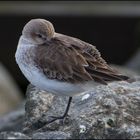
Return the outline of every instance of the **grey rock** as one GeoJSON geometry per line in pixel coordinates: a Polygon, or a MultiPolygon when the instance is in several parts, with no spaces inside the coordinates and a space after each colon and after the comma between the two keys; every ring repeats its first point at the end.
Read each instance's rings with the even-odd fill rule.
{"type": "Polygon", "coordinates": [[[4,66],[0,63],[0,116],[16,108],[22,101],[23,100],[21,92],[19,89],[19,88],[15,82],[13,78],[4,66]]]}
{"type": "Polygon", "coordinates": [[[27,96],[26,101],[25,107],[26,115],[26,119],[29,121],[24,124],[28,126],[29,124],[30,126],[30,122],[34,122],[42,117],[43,113],[45,113],[48,109],[49,111],[49,109],[52,104],[52,102],[54,95],[50,94],[46,94],[46,92],[39,90],[30,84],[27,89],[26,96],[27,96]]]}
{"type": "Polygon", "coordinates": [[[0,135],[0,139],[29,139],[31,138],[19,132],[1,132],[0,135]]]}
{"type": "Polygon", "coordinates": [[[127,68],[138,71],[139,73],[140,71],[140,60],[139,62],[140,58],[140,49],[136,50],[135,54],[128,60],[129,61],[125,63],[127,64],[125,64],[127,68]]]}
{"type": "Polygon", "coordinates": [[[59,116],[63,114],[66,107],[68,101],[68,97],[62,96],[55,96],[49,93],[40,90],[30,85],[27,91],[26,114],[26,124],[24,129],[29,132],[34,137],[38,135],[39,138],[44,136],[48,137],[49,133],[46,133],[49,131],[57,133],[62,132],[66,134],[69,134],[70,138],[76,138],[81,139],[86,138],[99,139],[106,138],[111,139],[109,138],[120,139],[127,139],[140,138],[140,80],[132,83],[128,83],[123,81],[121,82],[115,82],[111,83],[106,86],[102,85],[96,87],[91,91],[86,93],[86,94],[73,97],[73,99],[69,113],[69,117],[67,117],[63,124],[58,120],[47,125],[44,125],[50,120],[50,116],[59,116]]]}
{"type": "Polygon", "coordinates": [[[70,138],[70,134],[69,133],[65,133],[60,131],[56,131],[50,132],[52,131],[49,131],[45,132],[40,133],[42,132],[40,132],[33,134],[32,138],[35,139],[69,139],[70,138]]]}
{"type": "Polygon", "coordinates": [[[25,120],[25,112],[23,103],[20,107],[19,105],[19,108],[4,115],[0,117],[0,132],[5,131],[22,131],[23,127],[23,124],[25,120]]]}
{"type": "MultiPolygon", "coordinates": [[[[21,105],[18,109],[0,117],[0,139],[6,139],[10,138],[17,139],[91,139],[89,138],[96,139],[140,139],[140,77],[135,75],[135,82],[130,83],[122,81],[123,82],[115,82],[111,83],[106,86],[102,85],[97,86],[90,91],[84,94],[85,95],[74,96],[72,102],[69,112],[69,116],[63,121],[58,120],[49,124],[46,123],[52,118],[49,116],[60,116],[64,113],[69,97],[61,96],[56,96],[46,92],[42,91],[31,85],[28,86],[26,94],[26,98],[25,111],[24,109],[24,105],[21,105]]],[[[132,72],[128,74],[133,75],[132,72]]]]}

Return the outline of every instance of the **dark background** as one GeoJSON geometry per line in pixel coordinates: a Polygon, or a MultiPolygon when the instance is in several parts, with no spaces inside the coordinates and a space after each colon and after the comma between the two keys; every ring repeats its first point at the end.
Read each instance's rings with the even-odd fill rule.
{"type": "MultiPolygon", "coordinates": [[[[24,1],[24,5],[16,2],[11,5],[9,3],[5,3],[0,6],[0,13],[1,11],[0,18],[0,58],[1,62],[5,65],[23,91],[25,91],[28,82],[21,73],[15,61],[15,57],[14,57],[19,38],[21,34],[23,26],[31,19],[34,18],[43,18],[51,21],[54,25],[56,32],[62,33],[71,36],[76,37],[80,39],[90,43],[96,46],[101,53],[103,58],[109,63],[117,64],[120,65],[124,65],[133,55],[137,50],[139,46],[138,44],[139,40],[139,27],[140,15],[139,17],[140,12],[134,9],[133,13],[131,8],[135,6],[130,2],[128,6],[128,12],[126,11],[119,12],[114,14],[114,10],[111,15],[111,12],[102,11],[104,6],[107,10],[106,6],[114,6],[110,5],[107,5],[103,3],[94,3],[90,2],[90,11],[84,15],[84,11],[76,13],[71,5],[71,10],[67,11],[67,5],[66,1],[64,6],[63,3],[65,2],[58,4],[54,2],[45,3],[39,2],[33,7],[34,3],[30,3],[30,8],[28,3],[24,1]],[[52,8],[49,12],[43,11],[43,7],[46,10],[49,5],[54,6],[54,9],[60,6],[64,7],[64,12],[58,13],[59,9],[56,14],[52,8]],[[38,12],[38,4],[41,9],[41,3],[43,6],[41,11],[38,12]],[[32,7],[35,9],[35,11],[29,12],[32,7]],[[5,6],[8,10],[1,10],[5,6]],[[96,11],[91,11],[96,9],[96,5],[98,6],[96,11]],[[9,5],[9,10],[6,6],[6,4],[9,5]],[[102,8],[100,11],[98,8],[102,8]],[[27,11],[25,10],[27,6],[27,11]]],[[[85,3],[81,6],[88,9],[88,5],[85,3]]],[[[119,8],[118,4],[111,2],[110,3],[119,8]]],[[[76,3],[77,8],[83,2],[76,3]]],[[[124,6],[126,8],[127,6],[122,3],[119,3],[120,6],[124,6]]]]}

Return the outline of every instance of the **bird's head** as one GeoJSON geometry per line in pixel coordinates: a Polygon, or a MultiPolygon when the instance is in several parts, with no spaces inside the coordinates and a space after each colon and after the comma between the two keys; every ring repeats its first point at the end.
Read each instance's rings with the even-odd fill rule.
{"type": "Polygon", "coordinates": [[[53,26],[52,23],[46,20],[42,19],[33,19],[29,21],[24,27],[22,33],[23,37],[27,40],[33,44],[44,44],[45,42],[50,40],[54,35],[55,31],[53,26]]]}

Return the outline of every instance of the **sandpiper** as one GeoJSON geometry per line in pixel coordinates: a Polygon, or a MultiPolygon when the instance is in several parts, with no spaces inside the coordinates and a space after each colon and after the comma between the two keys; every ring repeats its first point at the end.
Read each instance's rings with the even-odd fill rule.
{"type": "Polygon", "coordinates": [[[64,95],[69,96],[68,104],[66,109],[64,115],[58,117],[54,117],[49,123],[54,121],[58,119],[64,119],[67,115],[70,105],[73,96],[79,94],[83,93],[89,90],[96,85],[101,84],[107,85],[109,81],[110,82],[114,81],[127,80],[129,77],[122,75],[108,65],[106,62],[101,56],[99,52],[96,47],[79,39],[58,33],[56,33],[52,23],[44,19],[32,19],[27,23],[23,29],[21,37],[20,37],[18,45],[15,56],[16,57],[16,61],[21,71],[31,84],[42,90],[44,90],[57,95],[64,95]]]}

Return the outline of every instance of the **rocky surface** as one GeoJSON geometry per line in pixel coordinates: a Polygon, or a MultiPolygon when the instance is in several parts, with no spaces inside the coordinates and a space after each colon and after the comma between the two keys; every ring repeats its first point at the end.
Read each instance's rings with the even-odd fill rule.
{"type": "Polygon", "coordinates": [[[126,61],[126,64],[125,64],[127,68],[140,72],[140,60],[139,62],[140,58],[140,49],[138,49],[135,53],[130,59],[130,61],[129,59],[127,63],[126,61]]]}
{"type": "MultiPolygon", "coordinates": [[[[6,138],[10,136],[18,139],[23,137],[41,139],[62,139],[73,138],[82,139],[86,138],[99,139],[132,139],[140,139],[140,80],[132,83],[123,82],[114,82],[109,84],[108,86],[100,85],[96,87],[91,91],[86,93],[86,94],[73,97],[73,100],[69,111],[69,115],[64,122],[58,120],[47,125],[45,125],[47,121],[49,121],[51,115],[55,116],[59,116],[63,114],[69,97],[59,96],[55,96],[49,93],[39,90],[31,85],[30,84],[28,88],[26,93],[27,97],[25,108],[25,114],[20,112],[17,118],[15,116],[14,122],[19,122],[6,130],[6,126],[4,129],[0,128],[0,138],[6,138]],[[20,122],[18,118],[22,118],[20,122]],[[17,129],[13,128],[19,128],[17,129]]],[[[0,123],[2,121],[0,118],[0,123]]],[[[8,123],[10,124],[10,120],[8,123]]]]}
{"type": "Polygon", "coordinates": [[[24,120],[25,122],[25,117],[24,104],[22,104],[19,108],[15,110],[0,117],[0,132],[9,131],[16,131],[14,132],[18,131],[21,132],[23,128],[24,120]]]}
{"type": "Polygon", "coordinates": [[[29,137],[19,132],[1,132],[0,135],[0,139],[31,139],[29,137]]]}
{"type": "Polygon", "coordinates": [[[68,133],[67,133],[60,131],[45,131],[47,132],[42,132],[34,133],[32,136],[33,139],[69,139],[70,138],[70,134],[68,133]]]}
{"type": "Polygon", "coordinates": [[[10,74],[4,66],[0,63],[0,115],[4,114],[8,112],[13,109],[14,109],[21,103],[23,99],[21,95],[22,95],[21,92],[18,87],[14,80],[10,74]]]}

